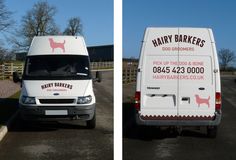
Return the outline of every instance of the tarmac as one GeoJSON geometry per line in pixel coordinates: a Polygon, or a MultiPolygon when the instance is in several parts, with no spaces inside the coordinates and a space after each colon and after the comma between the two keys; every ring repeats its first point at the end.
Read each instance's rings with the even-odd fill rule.
{"type": "MultiPolygon", "coordinates": [[[[15,93],[20,90],[20,84],[18,83],[14,83],[13,81],[9,80],[0,80],[0,102],[9,97],[15,93]]],[[[16,113],[11,116],[9,120],[5,124],[0,127],[0,141],[4,138],[8,131],[8,129],[11,124],[17,115],[18,114],[18,110],[16,113]]]]}

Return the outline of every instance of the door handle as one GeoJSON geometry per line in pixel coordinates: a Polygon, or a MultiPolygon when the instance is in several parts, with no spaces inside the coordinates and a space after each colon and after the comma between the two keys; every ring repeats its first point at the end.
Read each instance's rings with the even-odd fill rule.
{"type": "Polygon", "coordinates": [[[190,97],[182,97],[182,99],[181,100],[186,102],[190,104],[190,97]]]}
{"type": "Polygon", "coordinates": [[[182,101],[189,101],[190,99],[190,97],[182,97],[182,101]]]}
{"type": "Polygon", "coordinates": [[[201,87],[197,89],[201,90],[205,90],[205,88],[203,87],[201,87]]]}

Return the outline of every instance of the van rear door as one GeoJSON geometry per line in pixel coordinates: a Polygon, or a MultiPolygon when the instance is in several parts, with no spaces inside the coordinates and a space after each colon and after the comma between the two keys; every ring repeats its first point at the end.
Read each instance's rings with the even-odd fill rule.
{"type": "Polygon", "coordinates": [[[172,74],[171,69],[171,64],[169,64],[170,61],[174,63],[178,61],[178,51],[172,51],[168,48],[171,47],[175,44],[172,36],[178,32],[177,28],[162,29],[160,28],[157,33],[155,29],[150,28],[146,30],[143,45],[142,52],[143,60],[141,65],[144,65],[140,68],[144,68],[141,71],[142,75],[141,80],[141,93],[140,112],[142,119],[162,119],[168,117],[176,118],[177,112],[177,101],[178,93],[177,91],[178,87],[178,83],[177,79],[172,76],[177,76],[177,73],[172,74]]]}
{"type": "Polygon", "coordinates": [[[184,36],[191,36],[191,43],[186,42],[179,42],[179,67],[183,68],[184,72],[179,74],[178,91],[179,98],[178,99],[178,117],[185,119],[212,119],[214,115],[215,109],[215,91],[214,62],[214,51],[212,46],[212,42],[209,30],[207,29],[185,28],[179,28],[179,39],[182,35],[182,41],[184,36]]]}
{"type": "Polygon", "coordinates": [[[214,48],[212,44],[214,40],[213,40],[210,29],[198,28],[148,28],[146,31],[141,53],[141,57],[142,61],[139,67],[141,74],[141,86],[140,113],[142,119],[209,119],[213,118],[215,110],[215,76],[214,71],[215,67],[215,58],[214,48]]]}

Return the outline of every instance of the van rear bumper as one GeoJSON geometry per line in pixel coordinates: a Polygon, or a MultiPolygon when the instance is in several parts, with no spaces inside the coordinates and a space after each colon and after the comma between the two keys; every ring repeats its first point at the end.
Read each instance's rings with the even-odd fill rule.
{"type": "Polygon", "coordinates": [[[91,120],[93,117],[95,113],[95,104],[91,104],[93,105],[79,106],[29,106],[19,105],[20,109],[20,115],[23,120],[47,121],[62,120],[67,120],[65,119],[72,120],[91,120]],[[46,111],[64,111],[68,113],[65,115],[46,115],[46,111]]]}
{"type": "Polygon", "coordinates": [[[185,120],[181,119],[169,120],[168,119],[162,120],[143,120],[139,113],[136,113],[136,121],[137,125],[155,126],[216,126],[220,124],[221,120],[221,113],[222,112],[218,113],[216,111],[214,119],[210,120],[203,120],[197,119],[185,120]]]}

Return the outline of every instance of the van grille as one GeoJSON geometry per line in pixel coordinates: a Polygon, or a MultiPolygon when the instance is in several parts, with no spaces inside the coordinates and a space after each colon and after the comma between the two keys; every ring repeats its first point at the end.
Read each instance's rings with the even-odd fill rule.
{"type": "Polygon", "coordinates": [[[76,102],[75,101],[75,99],[39,99],[39,102],[42,104],[68,104],[76,102]]]}

